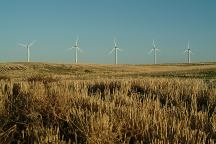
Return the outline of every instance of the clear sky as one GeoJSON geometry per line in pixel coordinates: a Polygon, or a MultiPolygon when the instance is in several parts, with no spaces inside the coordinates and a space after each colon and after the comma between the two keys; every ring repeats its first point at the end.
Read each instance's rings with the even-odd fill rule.
{"type": "Polygon", "coordinates": [[[190,40],[192,53],[192,62],[209,61],[216,61],[216,0],[0,0],[0,61],[26,61],[26,49],[17,45],[17,43],[25,43],[37,40],[31,51],[31,57],[32,61],[67,63],[74,63],[74,51],[68,50],[74,43],[78,35],[80,38],[80,48],[84,51],[79,56],[79,62],[84,63],[114,63],[114,54],[109,55],[108,52],[114,47],[113,39],[114,35],[119,43],[118,47],[124,50],[118,54],[119,63],[134,64],[149,64],[153,62],[153,55],[148,53],[152,47],[152,40],[154,39],[160,51],[158,57],[158,63],[180,63],[186,61],[186,55],[183,53],[186,47],[187,40],[190,40]]]}

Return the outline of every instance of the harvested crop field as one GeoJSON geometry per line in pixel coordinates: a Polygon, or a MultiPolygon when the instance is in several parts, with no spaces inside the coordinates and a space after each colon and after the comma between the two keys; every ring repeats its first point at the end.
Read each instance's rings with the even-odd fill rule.
{"type": "Polygon", "coordinates": [[[116,144],[128,143],[215,143],[216,139],[216,63],[185,65],[187,64],[157,65],[93,65],[87,64],[79,65],[59,64],[37,63],[5,63],[0,65],[0,142],[5,143],[87,143],[91,144],[100,143],[118,143],[116,144]]]}

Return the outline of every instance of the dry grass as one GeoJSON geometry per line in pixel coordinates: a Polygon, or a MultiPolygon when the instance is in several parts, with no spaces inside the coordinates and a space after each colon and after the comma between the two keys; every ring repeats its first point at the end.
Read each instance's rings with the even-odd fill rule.
{"type": "Polygon", "coordinates": [[[106,79],[110,78],[117,79],[122,79],[137,78],[139,79],[145,77],[175,77],[194,78],[198,78],[202,79],[205,78],[212,79],[212,78],[216,79],[216,63],[196,64],[186,65],[188,64],[156,65],[158,66],[150,65],[105,65],[83,64],[76,65],[66,64],[59,64],[37,63],[10,63],[6,64],[0,64],[0,80],[3,75],[3,80],[5,76],[14,80],[25,80],[31,77],[36,77],[40,76],[45,77],[61,77],[62,80],[78,80],[101,79],[106,79]]]}
{"type": "MultiPolygon", "coordinates": [[[[26,67],[25,71],[28,75],[24,76],[23,71],[17,70],[10,70],[7,76],[11,79],[1,79],[0,84],[0,143],[93,143],[178,143],[214,143],[216,138],[216,84],[214,79],[203,80],[195,78],[191,79],[179,78],[163,78],[134,75],[144,66],[119,66],[115,67],[111,66],[79,65],[56,65],[52,66],[47,64],[20,64],[26,67]],[[16,76],[14,71],[19,72],[16,76]],[[38,68],[38,72],[33,70],[38,68]],[[30,71],[35,71],[31,75],[30,71]],[[110,74],[105,73],[110,70],[110,74]],[[133,76],[128,74],[133,72],[133,76]],[[137,70],[132,67],[138,67],[137,70]],[[76,74],[67,74],[71,72],[76,74]],[[98,76],[99,72],[103,73],[98,76]],[[87,76],[95,76],[90,78],[87,76]]],[[[214,64],[209,67],[203,68],[199,66],[202,71],[213,70],[214,64]]],[[[196,66],[186,69],[190,71],[196,66]]]]}

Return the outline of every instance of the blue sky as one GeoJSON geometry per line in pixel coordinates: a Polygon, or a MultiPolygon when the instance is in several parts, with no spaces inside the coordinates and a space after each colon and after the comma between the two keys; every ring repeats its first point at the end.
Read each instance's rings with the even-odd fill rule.
{"type": "Polygon", "coordinates": [[[79,56],[79,63],[104,63],[106,64],[114,62],[114,55],[107,54],[113,47],[113,37],[115,36],[119,44],[119,48],[123,49],[118,58],[120,63],[133,64],[149,64],[153,62],[153,55],[148,54],[152,46],[152,40],[154,39],[160,51],[158,58],[158,63],[180,63],[186,61],[186,55],[182,54],[185,49],[187,41],[190,40],[191,48],[193,52],[192,59],[193,62],[207,61],[216,61],[216,0],[0,0],[0,61],[26,61],[26,50],[16,44],[19,43],[25,43],[37,40],[31,51],[31,57],[32,61],[67,63],[74,63],[74,52],[68,50],[74,43],[78,35],[80,38],[80,48],[84,51],[79,56]]]}

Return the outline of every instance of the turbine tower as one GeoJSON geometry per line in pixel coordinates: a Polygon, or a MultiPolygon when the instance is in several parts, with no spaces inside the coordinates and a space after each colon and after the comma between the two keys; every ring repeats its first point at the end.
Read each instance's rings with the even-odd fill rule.
{"type": "Polygon", "coordinates": [[[114,48],[108,53],[111,54],[114,50],[115,52],[115,64],[118,64],[118,51],[122,51],[120,50],[122,49],[118,48],[117,43],[115,37],[114,40],[114,48]]]}
{"type": "Polygon", "coordinates": [[[158,47],[157,49],[156,47],[154,39],[152,43],[153,47],[150,52],[150,53],[154,52],[154,64],[157,64],[157,51],[159,51],[158,47]]]}
{"type": "Polygon", "coordinates": [[[18,45],[23,47],[27,49],[27,62],[30,62],[30,46],[31,48],[36,41],[33,41],[33,42],[26,44],[19,43],[18,45]]]}
{"type": "Polygon", "coordinates": [[[190,42],[188,40],[187,49],[186,48],[185,53],[187,53],[188,59],[188,64],[192,63],[191,62],[191,54],[192,52],[190,48],[190,42]]]}
{"type": "Polygon", "coordinates": [[[78,51],[82,51],[79,47],[78,43],[79,41],[79,37],[77,37],[74,47],[73,45],[72,48],[69,49],[75,49],[75,62],[77,65],[78,61],[78,51]]]}

